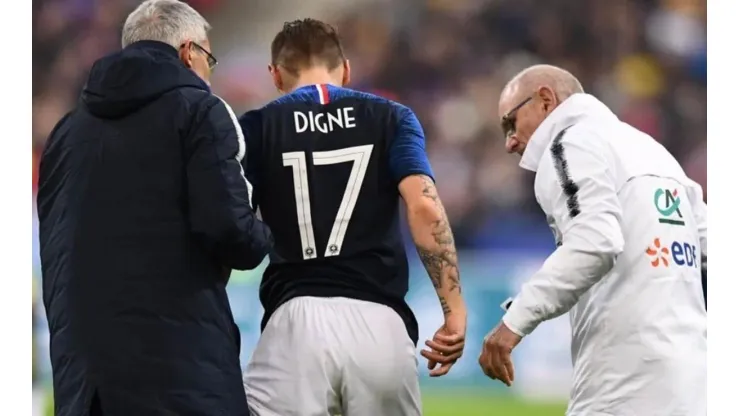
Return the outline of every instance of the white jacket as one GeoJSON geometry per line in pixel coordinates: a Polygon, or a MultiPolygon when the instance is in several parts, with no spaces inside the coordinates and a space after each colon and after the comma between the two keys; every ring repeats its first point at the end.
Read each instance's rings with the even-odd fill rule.
{"type": "Polygon", "coordinates": [[[539,323],[570,311],[574,373],[568,415],[665,416],[706,416],[706,316],[701,283],[701,255],[706,253],[706,208],[701,187],[689,179],[672,155],[651,137],[622,122],[603,104],[591,95],[576,94],[565,101],[550,114],[532,136],[520,164],[524,168],[536,172],[535,194],[556,237],[558,247],[533,277],[525,283],[503,318],[507,327],[523,336],[531,332],[539,323]]]}

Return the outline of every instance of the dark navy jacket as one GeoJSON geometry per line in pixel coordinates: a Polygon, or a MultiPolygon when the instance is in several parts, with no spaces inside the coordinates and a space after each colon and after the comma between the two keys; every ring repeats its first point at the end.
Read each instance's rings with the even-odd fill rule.
{"type": "Polygon", "coordinates": [[[271,247],[271,233],[257,218],[249,205],[248,187],[240,162],[245,153],[244,139],[231,109],[209,91],[209,87],[179,61],[174,47],[145,40],[95,62],[78,107],[60,121],[49,138],[40,166],[38,204],[44,300],[50,328],[56,416],[87,415],[94,398],[105,415],[246,415],[248,411],[240,372],[238,330],[234,323],[225,289],[230,270],[257,267],[271,247]]]}
{"type": "Polygon", "coordinates": [[[405,299],[409,285],[408,263],[401,233],[399,182],[409,175],[419,174],[434,177],[425,150],[425,138],[421,125],[412,110],[395,102],[370,94],[324,84],[304,86],[259,109],[248,112],[239,119],[246,137],[248,156],[245,165],[247,176],[254,185],[254,203],[274,233],[275,245],[261,283],[260,297],[265,313],[262,323],[263,329],[275,310],[292,298],[303,296],[352,298],[386,305],[396,311],[405,324],[410,338],[415,344],[419,338],[417,322],[405,299]]]}

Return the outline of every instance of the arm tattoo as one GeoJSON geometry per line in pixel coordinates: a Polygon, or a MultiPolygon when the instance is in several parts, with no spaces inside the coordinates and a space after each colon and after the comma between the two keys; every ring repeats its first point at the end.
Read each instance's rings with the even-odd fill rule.
{"type": "MultiPolygon", "coordinates": [[[[423,196],[433,201],[441,215],[441,219],[436,221],[432,225],[432,234],[435,244],[433,248],[427,248],[417,245],[417,250],[435,288],[438,292],[443,288],[451,292],[461,292],[457,253],[452,232],[443,206],[437,193],[436,188],[430,178],[423,176],[424,186],[422,192],[423,196]]],[[[450,306],[441,294],[440,300],[444,314],[450,313],[450,306]]]]}
{"type": "Polygon", "coordinates": [[[443,314],[443,315],[447,316],[448,315],[452,312],[447,302],[444,298],[440,296],[439,299],[442,308],[443,314]]]}

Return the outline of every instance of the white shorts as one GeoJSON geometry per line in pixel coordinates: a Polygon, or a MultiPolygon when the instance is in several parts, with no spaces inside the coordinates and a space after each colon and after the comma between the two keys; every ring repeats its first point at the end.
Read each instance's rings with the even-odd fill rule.
{"type": "Polygon", "coordinates": [[[250,410],[253,416],[414,416],[421,415],[421,403],[415,347],[409,337],[403,322],[394,310],[383,305],[346,298],[298,297],[280,306],[269,319],[244,374],[244,384],[250,410]]]}

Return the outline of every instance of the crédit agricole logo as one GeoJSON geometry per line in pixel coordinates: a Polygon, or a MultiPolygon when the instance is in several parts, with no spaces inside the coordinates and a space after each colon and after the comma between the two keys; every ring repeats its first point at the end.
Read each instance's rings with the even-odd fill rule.
{"type": "Polygon", "coordinates": [[[673,190],[660,188],[655,191],[654,196],[654,205],[661,217],[657,220],[661,223],[673,225],[684,226],[685,224],[682,213],[680,209],[681,200],[676,189],[673,190]]]}

